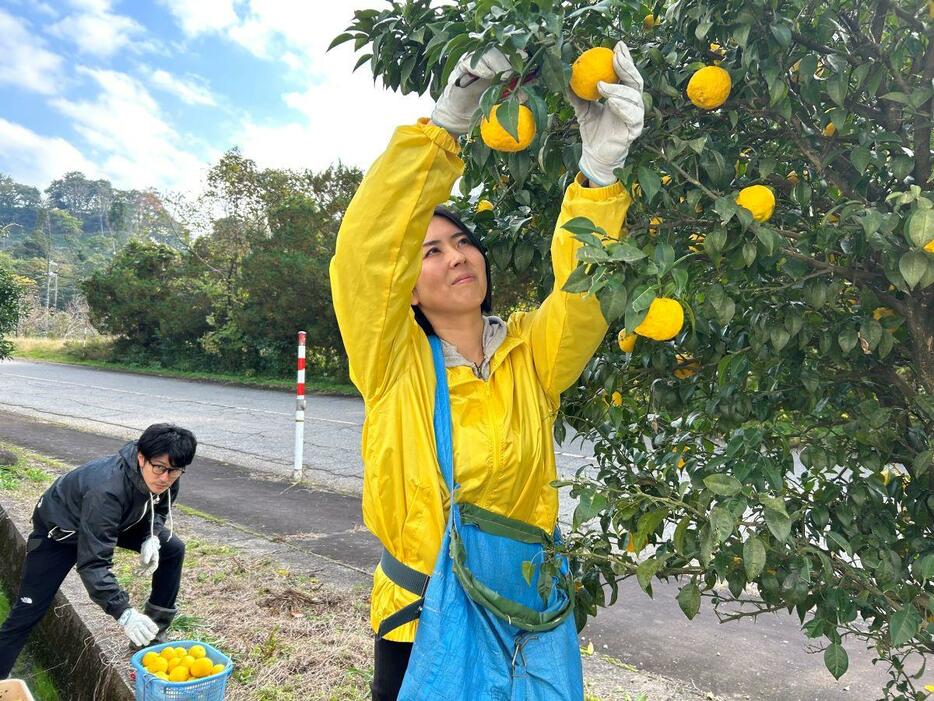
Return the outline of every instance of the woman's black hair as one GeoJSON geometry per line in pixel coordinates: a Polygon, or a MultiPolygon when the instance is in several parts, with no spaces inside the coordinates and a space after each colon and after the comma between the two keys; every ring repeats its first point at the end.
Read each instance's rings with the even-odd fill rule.
{"type": "MultiPolygon", "coordinates": [[[[433,216],[441,217],[452,223],[465,234],[473,246],[479,250],[484,260],[487,286],[486,294],[481,304],[481,312],[488,314],[492,312],[492,290],[491,269],[487,251],[475,234],[463,221],[455,211],[447,207],[438,205],[434,210],[433,216]]],[[[417,322],[428,335],[435,335],[434,328],[417,305],[413,305],[412,308],[417,322]]]]}
{"type": "Polygon", "coordinates": [[[137,448],[140,454],[147,460],[163,455],[168,455],[170,464],[174,467],[185,467],[191,463],[195,455],[197,444],[196,438],[191,431],[168,423],[160,423],[149,426],[137,441],[137,448]]]}

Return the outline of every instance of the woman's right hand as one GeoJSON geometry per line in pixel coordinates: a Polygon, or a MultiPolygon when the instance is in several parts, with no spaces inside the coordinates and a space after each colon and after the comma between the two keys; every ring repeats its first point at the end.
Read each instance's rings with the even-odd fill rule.
{"type": "Polygon", "coordinates": [[[460,135],[467,132],[472,118],[479,106],[480,97],[489,86],[496,75],[512,72],[512,68],[508,60],[500,50],[493,48],[481,55],[473,66],[474,53],[470,53],[463,56],[450,74],[447,84],[431,115],[431,122],[444,128],[453,135],[460,135]]]}

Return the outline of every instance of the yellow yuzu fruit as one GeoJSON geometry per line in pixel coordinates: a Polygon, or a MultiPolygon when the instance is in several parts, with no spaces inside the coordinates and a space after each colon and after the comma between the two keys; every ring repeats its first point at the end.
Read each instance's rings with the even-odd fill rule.
{"type": "Polygon", "coordinates": [[[674,299],[661,297],[656,297],[652,302],[646,316],[642,322],[635,330],[636,334],[659,341],[666,341],[676,336],[684,325],[684,312],[680,303],[674,299]]]}
{"type": "Polygon", "coordinates": [[[153,673],[160,672],[165,672],[168,668],[169,661],[161,656],[157,656],[155,659],[151,660],[150,664],[146,666],[148,670],[153,673]]]}
{"type": "Polygon", "coordinates": [[[667,186],[671,181],[672,179],[670,175],[663,175],[660,180],[663,186],[667,186]]]}
{"type": "Polygon", "coordinates": [[[611,396],[611,402],[613,406],[618,407],[622,406],[623,400],[621,393],[618,391],[614,391],[611,396]]]}
{"type": "Polygon", "coordinates": [[[749,211],[752,215],[755,221],[761,222],[769,220],[774,213],[775,203],[775,198],[771,189],[762,185],[754,185],[742,189],[739,193],[736,199],[736,203],[749,211]]]}
{"type": "Polygon", "coordinates": [[[832,121],[823,128],[822,133],[823,136],[828,138],[832,137],[836,134],[837,130],[835,126],[832,121]]]}
{"type": "Polygon", "coordinates": [[[159,655],[167,660],[171,659],[175,657],[175,649],[171,647],[167,647],[162,649],[159,653],[159,655]]]}
{"type": "Polygon", "coordinates": [[[571,67],[570,88],[581,99],[592,101],[600,99],[601,95],[598,89],[598,82],[617,83],[618,78],[613,67],[613,50],[605,47],[594,47],[581,54],[574,62],[571,67]]]}
{"type": "Polygon", "coordinates": [[[492,108],[489,119],[485,118],[481,121],[480,130],[481,138],[488,147],[494,150],[504,152],[518,152],[527,148],[535,136],[536,128],[534,118],[530,109],[524,105],[519,106],[517,135],[519,140],[514,139],[498,121],[497,114],[500,104],[492,108]]]}
{"type": "Polygon", "coordinates": [[[730,74],[724,69],[718,66],[706,66],[697,70],[690,79],[687,88],[687,96],[694,105],[705,110],[712,110],[721,106],[728,99],[732,86],[730,74]]]}
{"type": "Polygon", "coordinates": [[[190,655],[186,655],[186,656],[180,659],[180,664],[186,668],[190,670],[191,666],[195,662],[195,658],[190,655]]]}
{"type": "Polygon", "coordinates": [[[154,674],[158,678],[165,681],[170,681],[170,679],[169,675],[165,672],[158,672],[154,674]]]}
{"type": "Polygon", "coordinates": [[[182,663],[182,658],[177,657],[168,661],[168,666],[167,670],[170,671],[182,663]]]}
{"type": "Polygon", "coordinates": [[[153,651],[149,651],[143,656],[142,661],[142,665],[148,668],[153,660],[160,657],[159,653],[153,651]]]}
{"type": "Polygon", "coordinates": [[[933,239],[927,243],[923,248],[924,251],[934,254],[934,239],[933,239]]]}
{"type": "Polygon", "coordinates": [[[218,663],[219,664],[215,664],[212,668],[212,675],[214,674],[218,674],[222,672],[227,668],[224,664],[218,663]]]}
{"type": "Polygon", "coordinates": [[[643,22],[643,29],[650,30],[658,25],[658,19],[654,14],[649,14],[644,17],[643,22]]]}
{"type": "Polygon", "coordinates": [[[657,235],[658,228],[664,221],[664,219],[660,217],[652,217],[650,220],[650,225],[648,228],[648,233],[651,237],[657,235]]]}
{"type": "Polygon", "coordinates": [[[211,660],[205,657],[199,657],[201,658],[196,658],[190,669],[190,673],[192,677],[199,678],[209,676],[213,667],[211,660]]]}
{"type": "Polygon", "coordinates": [[[190,675],[188,669],[183,665],[179,665],[172,669],[168,676],[170,681],[177,682],[184,682],[188,680],[190,675]]]}
{"type": "Polygon", "coordinates": [[[705,235],[696,232],[689,235],[689,241],[692,242],[688,247],[688,250],[695,253],[699,253],[705,239],[705,235]]]}
{"type": "Polygon", "coordinates": [[[617,340],[620,350],[626,353],[631,353],[635,346],[638,336],[633,333],[628,333],[624,327],[618,334],[617,340]]]}
{"type": "Polygon", "coordinates": [[[201,645],[192,645],[188,651],[188,655],[196,659],[205,657],[207,653],[205,648],[201,645]]]}
{"type": "Polygon", "coordinates": [[[492,211],[494,208],[493,203],[486,199],[481,199],[476,203],[475,208],[475,213],[480,213],[488,211],[492,211]]]}

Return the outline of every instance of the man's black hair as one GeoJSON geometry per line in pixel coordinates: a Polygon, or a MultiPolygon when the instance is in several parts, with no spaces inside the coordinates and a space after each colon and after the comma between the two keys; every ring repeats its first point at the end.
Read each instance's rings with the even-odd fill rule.
{"type": "MultiPolygon", "coordinates": [[[[433,215],[447,220],[452,223],[464,233],[473,246],[479,250],[484,260],[487,286],[486,294],[481,304],[481,313],[492,313],[492,289],[491,268],[489,259],[486,249],[474,233],[465,223],[455,211],[439,204],[434,210],[433,215]]],[[[417,305],[413,305],[412,308],[417,322],[428,335],[435,335],[434,328],[417,305]]]]}
{"type": "Polygon", "coordinates": [[[168,455],[170,463],[173,467],[186,467],[191,463],[195,455],[197,444],[194,434],[189,430],[167,423],[158,423],[150,426],[146,429],[137,441],[137,447],[140,454],[148,460],[161,455],[168,455]]]}

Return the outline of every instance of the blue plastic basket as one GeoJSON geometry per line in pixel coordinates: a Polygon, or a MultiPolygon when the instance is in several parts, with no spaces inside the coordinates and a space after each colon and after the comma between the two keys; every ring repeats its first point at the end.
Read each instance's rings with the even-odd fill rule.
{"type": "Polygon", "coordinates": [[[130,660],[136,674],[135,691],[136,701],[223,701],[225,694],[227,681],[233,670],[233,664],[230,658],[206,642],[190,640],[180,640],[150,646],[135,653],[130,660]],[[226,666],[224,671],[209,677],[182,682],[171,682],[160,679],[147,672],[142,663],[142,658],[150,651],[159,653],[165,647],[183,647],[188,648],[193,645],[202,645],[215,664],[222,663],[226,666]]]}

